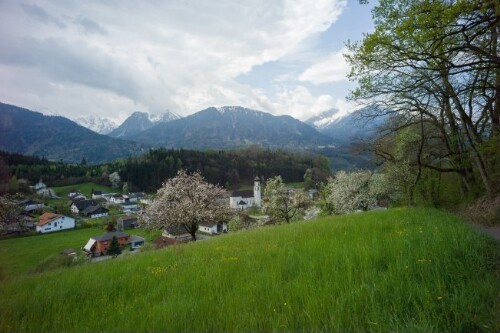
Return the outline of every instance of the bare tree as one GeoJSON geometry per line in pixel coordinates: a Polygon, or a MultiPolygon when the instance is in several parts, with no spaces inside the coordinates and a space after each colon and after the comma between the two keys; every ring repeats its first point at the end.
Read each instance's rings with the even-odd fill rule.
{"type": "Polygon", "coordinates": [[[11,198],[7,196],[0,196],[0,231],[9,229],[9,227],[16,224],[20,222],[20,215],[22,211],[21,207],[11,198]]]}
{"type": "Polygon", "coordinates": [[[175,227],[182,227],[191,235],[193,240],[196,240],[196,232],[200,223],[205,222],[219,223],[220,222],[227,222],[230,218],[232,213],[227,202],[227,194],[224,188],[208,183],[199,173],[187,174],[185,170],[180,170],[177,174],[177,176],[166,181],[158,191],[154,200],[147,208],[143,220],[144,225],[149,228],[158,229],[163,229],[175,227]]]}

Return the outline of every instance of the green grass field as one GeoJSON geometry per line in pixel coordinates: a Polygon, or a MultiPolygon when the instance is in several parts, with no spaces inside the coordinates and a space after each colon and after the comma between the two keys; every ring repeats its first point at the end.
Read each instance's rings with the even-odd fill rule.
{"type": "Polygon", "coordinates": [[[55,193],[59,196],[63,198],[67,198],[67,194],[71,191],[76,189],[85,195],[90,198],[92,190],[93,189],[97,191],[102,191],[106,193],[121,193],[121,189],[113,189],[113,188],[97,184],[90,182],[84,183],[76,185],[72,185],[60,187],[54,187],[53,189],[55,193]]]}
{"type": "MultiPolygon", "coordinates": [[[[452,215],[432,209],[396,209],[387,211],[365,213],[269,227],[220,236],[189,244],[32,276],[21,275],[0,285],[0,332],[78,332],[195,331],[268,332],[272,331],[383,332],[392,331],[415,332],[498,332],[500,328],[498,316],[500,311],[498,274],[499,270],[499,244],[474,231],[452,215]]],[[[2,266],[7,255],[17,256],[16,249],[25,253],[37,253],[39,244],[19,239],[0,242],[2,266]],[[13,247],[16,241],[25,243],[13,247]]],[[[58,235],[54,234],[51,240],[55,243],[58,235]]]]}
{"type": "MultiPolygon", "coordinates": [[[[79,249],[86,244],[90,237],[105,233],[104,228],[89,228],[85,229],[70,230],[53,233],[25,237],[0,240],[0,268],[2,271],[3,279],[7,281],[13,281],[27,275],[31,271],[39,264],[48,258],[58,254],[65,249],[70,248],[79,249]]],[[[149,241],[158,236],[160,232],[151,232],[138,229],[133,230],[128,230],[126,232],[144,237],[149,241]]]]}

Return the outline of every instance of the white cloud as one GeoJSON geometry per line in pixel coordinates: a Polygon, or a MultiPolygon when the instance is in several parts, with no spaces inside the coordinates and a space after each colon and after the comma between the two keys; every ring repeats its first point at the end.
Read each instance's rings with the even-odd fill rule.
{"type": "Polygon", "coordinates": [[[271,96],[258,92],[259,87],[240,84],[235,79],[240,75],[248,72],[255,66],[274,61],[291,54],[308,38],[326,30],[341,14],[346,5],[346,0],[289,0],[275,1],[253,0],[241,1],[223,0],[215,2],[192,0],[187,1],[137,2],[119,0],[102,2],[57,2],[43,1],[0,2],[0,100],[38,110],[57,109],[57,112],[72,118],[86,114],[102,115],[118,121],[135,110],[158,112],[167,109],[186,115],[212,105],[228,105],[259,106],[266,111],[297,114],[331,104],[331,95],[315,97],[300,87],[271,96]]]}
{"type": "Polygon", "coordinates": [[[335,99],[330,95],[325,94],[317,96],[314,96],[305,86],[297,86],[293,89],[287,88],[282,88],[280,92],[276,96],[276,100],[273,104],[275,114],[288,114],[298,119],[305,120],[312,116],[321,112],[332,108],[335,104],[335,99]]]}
{"type": "Polygon", "coordinates": [[[344,49],[335,53],[334,53],[323,59],[315,63],[298,76],[299,81],[310,82],[314,84],[319,84],[339,82],[347,80],[347,75],[350,68],[349,64],[345,60],[343,56],[347,51],[344,49]]]}

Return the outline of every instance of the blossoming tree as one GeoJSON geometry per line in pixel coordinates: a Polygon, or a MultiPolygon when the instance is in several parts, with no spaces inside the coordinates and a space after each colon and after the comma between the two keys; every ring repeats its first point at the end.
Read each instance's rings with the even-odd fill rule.
{"type": "Polygon", "coordinates": [[[143,220],[144,225],[149,228],[156,229],[165,229],[182,227],[191,235],[193,240],[196,240],[196,232],[200,223],[205,222],[217,223],[228,221],[232,215],[227,200],[227,194],[224,188],[208,183],[198,172],[188,175],[185,170],[180,170],[174,178],[168,179],[158,191],[154,200],[147,208],[143,220]]]}

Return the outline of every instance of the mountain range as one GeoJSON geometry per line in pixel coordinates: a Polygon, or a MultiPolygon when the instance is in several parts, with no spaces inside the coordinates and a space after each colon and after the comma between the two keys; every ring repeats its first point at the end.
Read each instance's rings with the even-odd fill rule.
{"type": "Polygon", "coordinates": [[[27,155],[33,155],[46,158],[50,160],[61,160],[72,163],[79,163],[84,157],[88,163],[100,163],[139,154],[145,150],[146,146],[134,142],[117,139],[98,134],[66,118],[59,116],[48,116],[12,105],[0,103],[0,150],[27,155]]]}
{"type": "Polygon", "coordinates": [[[174,112],[167,111],[162,114],[150,114],[146,112],[135,112],[130,116],[119,126],[109,133],[109,136],[117,138],[127,139],[132,137],[153,127],[158,124],[165,123],[182,118],[174,112]]]}
{"type": "Polygon", "coordinates": [[[336,109],[331,109],[323,112],[316,116],[309,118],[304,122],[315,128],[320,132],[331,137],[336,144],[344,146],[361,139],[365,139],[375,135],[378,127],[385,121],[384,117],[373,119],[364,119],[359,117],[360,114],[371,110],[372,106],[367,106],[363,108],[347,114],[342,114],[336,109]]]}
{"type": "Polygon", "coordinates": [[[117,126],[114,122],[106,118],[97,116],[84,116],[73,119],[76,123],[95,132],[99,134],[104,134],[106,135],[113,131],[117,126]]]}
{"type": "Polygon", "coordinates": [[[322,146],[331,144],[332,140],[327,136],[319,132],[310,126],[290,116],[274,116],[270,114],[237,106],[229,106],[225,107],[210,107],[189,116],[172,121],[159,124],[128,138],[135,141],[156,146],[179,148],[204,149],[231,149],[253,145],[274,148],[302,148],[322,146]]]}
{"type": "MultiPolygon", "coordinates": [[[[183,148],[203,150],[210,149],[233,149],[256,145],[269,148],[281,148],[309,150],[327,149],[331,157],[341,151],[348,158],[348,145],[352,139],[373,134],[374,124],[364,127],[355,121],[352,113],[342,119],[336,110],[331,110],[303,122],[289,116],[276,116],[263,112],[237,106],[210,107],[183,118],[169,111],[161,115],[150,115],[144,112],[135,112],[118,127],[111,131],[108,136],[96,133],[66,118],[59,116],[48,116],[11,105],[0,103],[0,150],[44,157],[53,160],[63,160],[67,162],[80,162],[84,156],[89,163],[99,163],[138,154],[151,147],[183,148]]],[[[87,118],[85,124],[101,132],[107,131],[101,118],[87,118]]]]}

